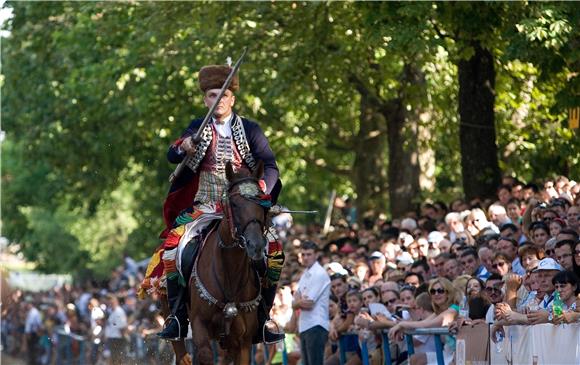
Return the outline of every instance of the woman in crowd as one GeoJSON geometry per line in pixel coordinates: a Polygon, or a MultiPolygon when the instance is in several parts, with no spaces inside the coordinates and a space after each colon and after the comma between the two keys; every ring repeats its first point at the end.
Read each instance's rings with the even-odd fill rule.
{"type": "Polygon", "coordinates": [[[530,234],[532,242],[539,248],[544,248],[546,243],[550,237],[550,232],[548,227],[545,223],[541,221],[537,221],[530,225],[530,234]]]}
{"type": "MultiPolygon", "coordinates": [[[[389,336],[394,339],[402,340],[404,332],[404,330],[410,329],[436,327],[449,326],[458,316],[460,309],[458,305],[461,299],[461,293],[454,287],[450,281],[444,278],[437,278],[430,281],[428,292],[432,301],[432,305],[434,313],[427,318],[421,321],[404,321],[397,323],[394,327],[389,330],[389,336]]],[[[445,363],[450,364],[452,360],[455,349],[455,339],[452,335],[446,337],[444,352],[445,363]]],[[[430,352],[425,354],[416,354],[411,359],[412,364],[436,364],[436,358],[435,353],[430,352]]]]}
{"type": "Polygon", "coordinates": [[[554,314],[553,323],[570,323],[577,322],[580,318],[579,304],[580,300],[578,294],[580,293],[578,277],[572,272],[568,271],[563,271],[555,275],[552,281],[556,291],[559,293],[561,301],[563,302],[563,308],[564,312],[559,317],[554,314]]]}
{"type": "Polygon", "coordinates": [[[507,206],[507,215],[515,226],[520,227],[522,222],[521,207],[520,209],[521,204],[519,200],[515,198],[512,198],[508,201],[507,206]]]}
{"type": "Polygon", "coordinates": [[[555,218],[550,221],[549,226],[550,235],[551,237],[555,237],[559,234],[562,229],[566,228],[566,223],[563,219],[559,218],[555,218]]]}
{"type": "Polygon", "coordinates": [[[523,267],[527,273],[533,271],[537,266],[540,260],[544,258],[544,252],[532,243],[530,242],[526,242],[518,248],[518,256],[523,267]]]}
{"type": "Polygon", "coordinates": [[[492,272],[496,273],[502,276],[506,275],[512,271],[512,266],[511,262],[507,257],[507,256],[502,253],[496,253],[494,256],[492,263],[492,272]]]}
{"type": "Polygon", "coordinates": [[[476,277],[472,277],[467,281],[466,285],[465,296],[469,299],[471,299],[477,297],[481,294],[484,287],[482,280],[476,277]]]}
{"type": "Polygon", "coordinates": [[[411,318],[413,318],[413,312],[416,306],[415,300],[415,296],[414,295],[416,290],[414,286],[406,285],[401,289],[400,294],[400,302],[402,306],[403,307],[407,309],[411,315],[411,318]]]}

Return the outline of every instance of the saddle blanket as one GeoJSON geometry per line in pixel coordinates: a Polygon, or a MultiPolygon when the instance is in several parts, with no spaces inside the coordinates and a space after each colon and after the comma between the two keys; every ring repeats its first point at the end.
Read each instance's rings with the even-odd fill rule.
{"type": "Polygon", "coordinates": [[[223,217],[223,213],[220,212],[218,213],[214,211],[207,211],[194,221],[186,224],[185,231],[183,235],[180,239],[177,249],[176,266],[180,274],[184,276],[181,268],[182,262],[182,257],[183,251],[186,245],[190,242],[192,238],[196,237],[205,229],[215,220],[219,220],[223,217]]]}

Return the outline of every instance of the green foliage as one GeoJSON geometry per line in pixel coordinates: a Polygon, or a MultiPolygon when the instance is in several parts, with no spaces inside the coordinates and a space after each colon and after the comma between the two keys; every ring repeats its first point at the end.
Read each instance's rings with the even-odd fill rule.
{"type": "MultiPolygon", "coordinates": [[[[67,271],[85,267],[102,276],[121,261],[123,253],[145,258],[159,242],[156,237],[162,227],[161,205],[168,186],[167,178],[173,167],[165,161],[165,150],[192,118],[206,113],[197,86],[197,71],[203,64],[222,63],[228,55],[235,58],[246,45],[250,51],[242,68],[237,107],[241,114],[260,122],[278,158],[284,184],[281,203],[297,209],[325,209],[330,191],[335,188],[339,194],[355,195],[353,165],[362,144],[359,82],[381,102],[404,98],[408,111],[421,110],[430,117],[421,125],[429,131],[430,139],[419,141],[421,150],[433,150],[436,157],[436,191],[427,196],[461,196],[461,181],[457,105],[457,71],[454,63],[473,52],[468,39],[477,38],[497,55],[496,122],[501,168],[527,181],[563,171],[577,177],[579,149],[574,133],[566,128],[566,108],[578,102],[578,18],[578,3],[571,3],[287,2],[252,3],[244,2],[8,2],[15,15],[4,27],[11,35],[2,40],[2,122],[8,136],[2,144],[3,234],[22,245],[24,254],[46,271],[67,271]],[[405,65],[411,65],[424,73],[425,84],[404,83],[402,75],[405,65]]],[[[386,162],[377,174],[387,175],[387,143],[378,157],[386,162]]],[[[402,144],[416,143],[404,133],[402,144]]],[[[386,127],[375,131],[386,140],[386,127]]]]}

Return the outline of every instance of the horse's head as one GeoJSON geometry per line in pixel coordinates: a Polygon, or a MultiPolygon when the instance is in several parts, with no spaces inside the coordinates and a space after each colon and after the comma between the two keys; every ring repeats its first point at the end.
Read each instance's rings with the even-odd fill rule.
{"type": "Polygon", "coordinates": [[[233,238],[239,242],[240,247],[245,248],[247,255],[253,260],[262,260],[264,257],[264,252],[266,241],[264,235],[266,215],[266,210],[270,205],[269,197],[263,193],[259,185],[259,179],[262,177],[264,169],[261,160],[253,173],[243,169],[235,173],[230,163],[226,163],[226,176],[229,183],[227,193],[227,201],[224,202],[224,206],[229,223],[233,238]]]}

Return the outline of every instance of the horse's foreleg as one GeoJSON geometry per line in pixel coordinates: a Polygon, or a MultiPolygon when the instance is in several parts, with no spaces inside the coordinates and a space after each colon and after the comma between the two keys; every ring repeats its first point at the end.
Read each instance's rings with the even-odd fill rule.
{"type": "Polygon", "coordinates": [[[188,354],[186,349],[184,340],[181,340],[177,341],[171,341],[171,344],[173,348],[174,352],[176,356],[176,365],[188,365],[187,359],[182,362],[185,356],[189,357],[189,364],[191,364],[191,359],[188,354]]]}
{"type": "Polygon", "coordinates": [[[237,352],[236,356],[235,357],[235,365],[245,365],[250,364],[252,363],[251,354],[252,343],[251,342],[246,342],[242,343],[240,348],[237,352]]]}
{"type": "Polygon", "coordinates": [[[209,339],[209,335],[205,324],[197,316],[193,321],[192,328],[196,330],[193,331],[193,340],[197,350],[197,358],[200,364],[205,364],[214,365],[214,358],[213,353],[209,339]]]}

